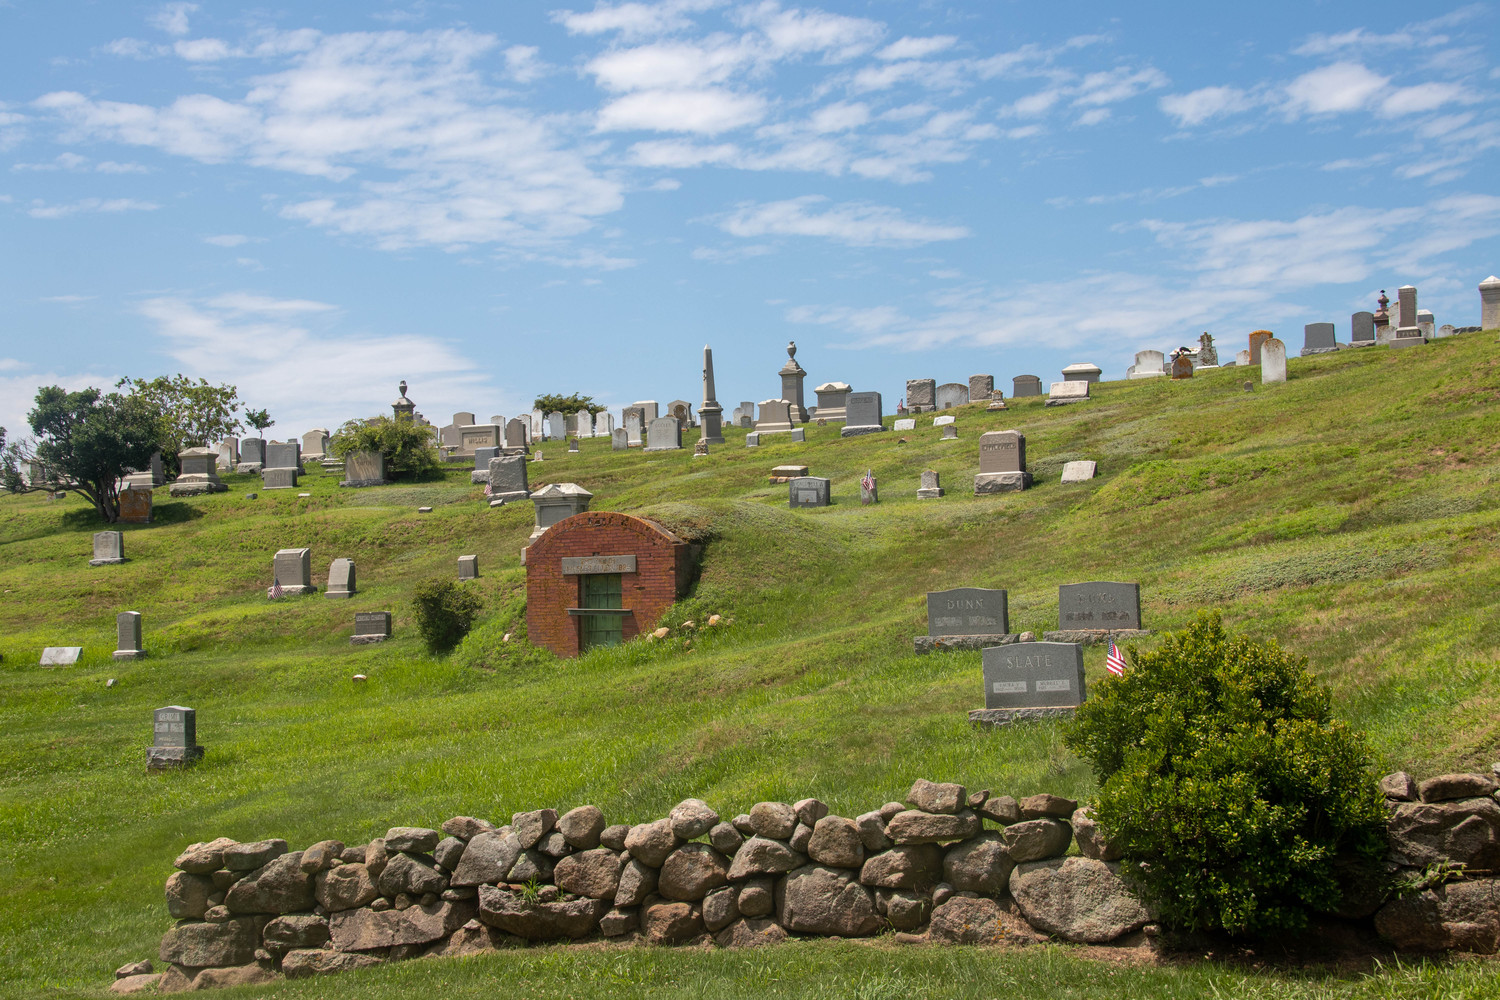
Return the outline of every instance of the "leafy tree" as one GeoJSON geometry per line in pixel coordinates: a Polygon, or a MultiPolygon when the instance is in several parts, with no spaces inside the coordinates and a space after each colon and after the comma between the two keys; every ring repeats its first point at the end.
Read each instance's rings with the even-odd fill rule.
{"type": "Polygon", "coordinates": [[[534,401],[534,408],[545,414],[557,412],[567,415],[572,415],[585,409],[593,416],[605,410],[604,406],[594,403],[591,396],[586,396],[575,393],[568,396],[557,394],[549,394],[538,396],[534,401]]]}
{"type": "Polygon", "coordinates": [[[161,412],[142,395],[103,394],[97,387],[72,393],[53,385],[40,390],[28,418],[36,443],[14,442],[4,447],[0,470],[6,489],[15,494],[40,490],[74,492],[88,499],[105,522],[115,523],[119,518],[118,481],[132,469],[146,467],[153,453],[160,450],[161,412]],[[32,481],[28,482],[21,469],[30,466],[32,481]]]}
{"type": "Polygon", "coordinates": [[[263,434],[266,429],[274,425],[275,421],[270,418],[267,409],[252,410],[246,409],[245,414],[246,422],[258,432],[263,434]]]}
{"type": "Polygon", "coordinates": [[[449,580],[430,580],[417,585],[414,592],[414,611],[418,630],[430,651],[437,653],[450,651],[468,634],[481,608],[481,601],[477,595],[449,580]]]}
{"type": "Polygon", "coordinates": [[[117,383],[117,388],[128,388],[131,393],[144,398],[161,413],[160,449],[169,474],[175,474],[179,466],[179,454],[187,448],[207,447],[240,429],[241,423],[233,416],[238,402],[237,389],[230,385],[213,386],[202,379],[195,380],[179,374],[172,377],[160,376],[151,380],[124,378],[117,383]]]}
{"type": "Polygon", "coordinates": [[[1361,736],[1332,716],[1329,692],[1308,673],[1306,659],[1290,656],[1276,644],[1225,635],[1218,614],[1203,613],[1184,632],[1169,636],[1157,652],[1133,653],[1134,664],[1123,677],[1104,679],[1079,709],[1066,737],[1067,745],[1092,765],[1100,785],[1096,817],[1110,840],[1124,851],[1122,874],[1171,928],[1254,936],[1302,929],[1312,912],[1335,910],[1343,897],[1339,872],[1347,867],[1372,871],[1385,851],[1383,802],[1374,779],[1371,755],[1361,736]]]}
{"type": "Polygon", "coordinates": [[[440,469],[442,464],[434,445],[430,427],[408,420],[380,416],[367,420],[352,420],[346,423],[332,436],[330,444],[333,454],[342,458],[355,451],[378,451],[384,457],[387,471],[392,475],[420,479],[440,469]]]}

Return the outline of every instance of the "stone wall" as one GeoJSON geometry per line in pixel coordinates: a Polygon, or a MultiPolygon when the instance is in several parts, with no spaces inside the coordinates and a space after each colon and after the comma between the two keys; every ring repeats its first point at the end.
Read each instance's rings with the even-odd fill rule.
{"type": "MultiPolygon", "coordinates": [[[[1088,814],[1073,801],[1044,793],[1020,799],[918,779],[903,803],[892,802],[853,818],[834,816],[819,800],[761,804],[727,821],[699,799],[683,801],[666,818],[633,826],[610,825],[594,806],[518,813],[503,827],[473,817],[454,817],[437,829],[398,827],[364,846],[325,840],[298,852],[279,839],[242,844],[224,839],[189,846],[166,884],[167,911],[178,921],[160,943],[161,973],[142,963],[122,969],[115,988],[176,990],[308,976],[419,956],[461,955],[532,942],[626,937],[658,945],[708,942],[727,947],[773,944],[795,935],[858,937],[894,930],[901,941],[951,943],[1109,942],[1145,928],[1152,917],[1119,879],[1117,858],[1088,814]]],[[[1391,804],[1391,866],[1349,892],[1352,919],[1368,919],[1398,947],[1495,951],[1500,935],[1500,879],[1450,881],[1388,900],[1391,877],[1447,862],[1491,872],[1500,866],[1500,814],[1495,780],[1485,775],[1446,775],[1420,784],[1400,773],[1382,780],[1391,804]]]]}

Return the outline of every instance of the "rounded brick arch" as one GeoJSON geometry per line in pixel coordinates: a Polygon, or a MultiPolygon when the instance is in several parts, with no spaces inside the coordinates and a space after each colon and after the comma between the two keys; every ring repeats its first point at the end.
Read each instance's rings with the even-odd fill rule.
{"type": "Polygon", "coordinates": [[[590,557],[635,556],[635,573],[621,573],[621,606],[631,612],[622,618],[622,637],[625,642],[654,626],[666,610],[684,592],[691,578],[691,547],[675,535],[649,520],[618,512],[588,511],[570,516],[552,526],[526,550],[527,590],[527,625],[529,640],[563,657],[577,656],[580,650],[579,618],[568,613],[568,609],[580,607],[579,576],[565,571],[564,560],[590,557]]]}

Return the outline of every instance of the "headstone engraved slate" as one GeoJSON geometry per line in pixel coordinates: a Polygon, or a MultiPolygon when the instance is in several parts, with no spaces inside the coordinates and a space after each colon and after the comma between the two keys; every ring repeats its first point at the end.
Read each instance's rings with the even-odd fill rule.
{"type": "Polygon", "coordinates": [[[1001,635],[1008,633],[1008,610],[1007,593],[1004,589],[959,588],[927,594],[928,635],[938,637],[954,636],[1001,635]]]}
{"type": "MultiPolygon", "coordinates": [[[[97,566],[121,564],[126,561],[123,552],[123,533],[119,531],[104,531],[93,534],[93,557],[89,562],[89,566],[97,566]]],[[[127,490],[121,492],[122,497],[125,492],[145,492],[143,491],[127,490]]]]}
{"type": "Polygon", "coordinates": [[[117,614],[117,648],[112,654],[114,659],[119,660],[139,659],[145,656],[142,646],[142,615],[138,612],[128,611],[117,614]]]}
{"type": "Polygon", "coordinates": [[[868,391],[864,392],[850,392],[845,397],[844,419],[845,425],[840,432],[841,437],[859,436],[870,433],[884,432],[882,396],[879,392],[868,391]]]}
{"type": "Polygon", "coordinates": [[[1141,630],[1139,585],[1133,583],[1090,582],[1059,586],[1059,630],[1141,630]]]}
{"type": "Polygon", "coordinates": [[[204,748],[196,743],[196,713],[194,709],[181,706],[169,706],[153,710],[153,745],[147,750],[147,767],[154,770],[186,766],[204,757],[204,748]]]}
{"type": "Polygon", "coordinates": [[[384,642],[391,636],[391,614],[387,612],[360,612],[355,614],[355,632],[351,639],[351,645],[360,645],[384,642]]]}
{"type": "Polygon", "coordinates": [[[1086,696],[1082,647],[1075,643],[1030,642],[984,648],[982,654],[986,709],[1007,709],[1075,707],[1081,704],[1086,696]]]}
{"type": "Polygon", "coordinates": [[[791,480],[789,484],[789,507],[822,507],[829,506],[831,501],[831,481],[827,478],[803,476],[791,480]]]}

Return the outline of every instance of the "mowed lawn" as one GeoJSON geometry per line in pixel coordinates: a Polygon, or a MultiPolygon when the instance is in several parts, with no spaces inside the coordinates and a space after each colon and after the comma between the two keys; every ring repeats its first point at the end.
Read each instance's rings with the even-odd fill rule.
{"type": "MultiPolygon", "coordinates": [[[[82,501],[0,496],[0,872],[8,903],[0,912],[0,994],[101,995],[116,965],[151,955],[169,922],[160,887],[182,845],[218,836],[360,843],[394,825],[435,825],[455,813],[505,820],[517,809],[597,803],[612,823],[651,820],[692,795],[730,816],[760,800],[818,796],[848,816],[901,797],[917,776],[1020,794],[1045,790],[1086,799],[1094,782],[1051,723],[992,733],[970,729],[965,712],[982,704],[978,653],[913,656],[929,590],[971,585],[1008,589],[1012,631],[1056,629],[1058,584],[1095,580],[1139,581],[1147,626],[1170,631],[1206,607],[1221,610],[1229,627],[1291,648],[1333,689],[1339,711],[1367,732],[1381,767],[1426,775],[1500,760],[1500,560],[1495,556],[1500,517],[1500,346],[1490,331],[1397,352],[1373,348],[1291,361],[1288,384],[1242,388],[1255,369],[1095,386],[1091,402],[1047,409],[1039,398],[957,410],[959,441],[942,442],[926,416],[914,431],[841,439],[834,425],[748,450],[738,429],[705,459],[682,453],[611,452],[608,440],[586,440],[576,456],[549,442],[530,482],[576,482],[595,493],[594,508],[649,515],[705,545],[700,579],[668,624],[723,614],[727,624],[561,661],[502,635],[524,631],[524,576],[518,553],[532,527],[529,503],[491,511],[457,466],[442,481],[351,491],[316,473],[304,480],[305,499],[230,475],[231,493],[175,501],[159,490],[156,524],[125,527],[126,565],[88,568],[94,522],[82,501]],[[458,555],[479,554],[485,617],[452,656],[428,657],[415,636],[408,601],[417,581],[455,575],[458,555]],[[264,599],[275,550],[310,545],[317,584],[338,556],[355,559],[361,592],[351,601],[264,599]],[[186,774],[146,775],[151,709],[170,704],[194,706],[207,761],[186,774]],[[1037,484],[1024,494],[974,498],[979,433],[1021,429],[1037,484]],[[833,480],[833,507],[792,511],[766,471],[796,461],[833,480]],[[114,614],[142,612],[149,659],[114,663],[114,614]],[[392,610],[397,636],[382,647],[349,647],[354,611],[392,610]],[[43,645],[84,645],[77,667],[35,666],[43,645]],[[1096,459],[1098,479],[1064,487],[1057,476],[1068,459],[1096,459]],[[880,505],[860,507],[857,479],[869,469],[880,481],[880,505]],[[922,469],[941,473],[944,499],[915,498],[922,469]]],[[[354,995],[692,996],[1483,996],[1497,974],[1489,961],[1345,971],[1260,971],[1204,960],[1145,968],[1057,946],[1020,952],[804,942],[762,954],[555,947],[462,961],[412,963],[248,993],[310,997],[354,995]]],[[[1087,650],[1089,678],[1103,676],[1102,649],[1087,650]]]]}

